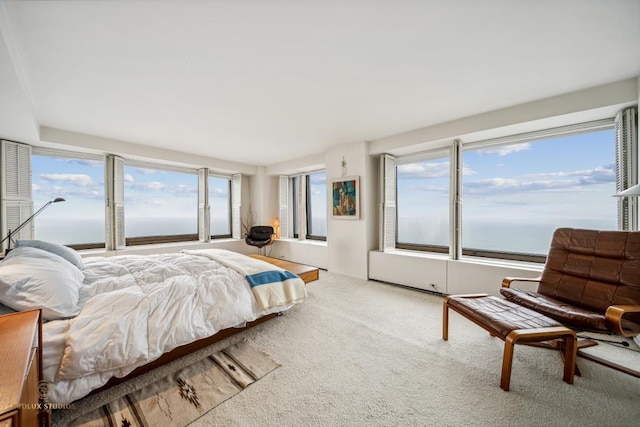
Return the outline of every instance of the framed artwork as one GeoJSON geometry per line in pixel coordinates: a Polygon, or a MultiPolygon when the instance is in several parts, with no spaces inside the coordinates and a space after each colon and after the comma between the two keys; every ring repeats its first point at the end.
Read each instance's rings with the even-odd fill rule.
{"type": "Polygon", "coordinates": [[[332,217],[339,219],[359,219],[360,212],[359,201],[359,177],[356,176],[331,179],[331,186],[332,217]]]}

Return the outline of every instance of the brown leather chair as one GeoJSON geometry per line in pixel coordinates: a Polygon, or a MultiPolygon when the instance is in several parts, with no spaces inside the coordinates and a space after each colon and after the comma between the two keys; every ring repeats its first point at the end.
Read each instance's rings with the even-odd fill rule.
{"type": "MultiPolygon", "coordinates": [[[[506,299],[546,315],[575,330],[614,334],[630,337],[640,334],[640,232],[587,230],[583,229],[561,228],[555,231],[542,275],[537,279],[504,278],[501,293],[506,299]],[[539,281],[537,292],[510,288],[514,281],[539,281]]],[[[578,355],[614,368],[619,368],[597,357],[578,352],[578,355]]],[[[620,370],[640,378],[640,372],[624,368],[620,370]]]]}

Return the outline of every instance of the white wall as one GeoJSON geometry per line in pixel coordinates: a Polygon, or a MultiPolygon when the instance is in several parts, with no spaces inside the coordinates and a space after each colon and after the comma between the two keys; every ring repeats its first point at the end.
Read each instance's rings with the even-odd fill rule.
{"type": "Polygon", "coordinates": [[[327,241],[328,247],[328,267],[329,271],[353,277],[365,279],[368,277],[368,260],[369,240],[367,223],[376,220],[376,214],[370,210],[370,201],[373,196],[369,182],[373,179],[368,157],[366,142],[359,142],[350,144],[345,144],[329,149],[326,153],[326,168],[328,195],[327,241]],[[346,176],[358,176],[360,181],[360,215],[358,220],[344,219],[335,219],[331,217],[330,183],[332,178],[340,178],[342,174],[341,162],[346,161],[346,176]]]}
{"type": "Polygon", "coordinates": [[[11,33],[4,5],[0,1],[0,124],[0,138],[10,140],[27,143],[33,143],[39,140],[38,133],[39,127],[34,108],[31,102],[23,70],[17,66],[20,62],[15,59],[17,54],[14,49],[15,44],[11,38],[11,33]]]}
{"type": "MultiPolygon", "coordinates": [[[[258,167],[256,175],[249,177],[250,191],[251,196],[248,200],[243,197],[243,205],[242,210],[248,215],[249,206],[254,213],[256,221],[254,225],[273,225],[277,216],[278,208],[278,178],[276,177],[267,175],[267,167],[258,167]]],[[[279,256],[272,255],[273,247],[267,247],[268,255],[289,260],[291,259],[277,255],[279,256]]],[[[259,253],[258,248],[248,249],[252,253],[259,253]]]]}
{"type": "Polygon", "coordinates": [[[443,140],[461,139],[466,142],[525,132],[535,129],[554,127],[609,117],[613,117],[615,113],[624,107],[638,103],[639,78],[632,78],[621,81],[506,108],[381,138],[370,142],[369,149],[370,154],[390,153],[400,155],[436,147],[443,140]]]}
{"type": "MultiPolygon", "coordinates": [[[[244,175],[253,175],[257,173],[257,166],[226,161],[199,155],[185,153],[178,150],[171,150],[153,147],[126,141],[117,140],[47,127],[40,127],[40,141],[37,145],[48,147],[64,149],[78,149],[95,153],[107,153],[119,155],[127,158],[141,160],[160,160],[168,164],[191,167],[207,167],[218,173],[228,174],[240,173],[244,175]]],[[[179,147],[179,142],[176,142],[176,147],[179,147]]]]}
{"type": "Polygon", "coordinates": [[[494,262],[469,259],[463,260],[452,260],[445,256],[400,251],[388,253],[374,251],[370,253],[370,278],[376,280],[403,285],[445,294],[486,293],[499,296],[502,278],[507,277],[515,277],[534,278],[540,276],[542,269],[542,265],[509,263],[505,262],[494,262]]]}
{"type": "Polygon", "coordinates": [[[265,253],[268,256],[317,267],[328,270],[328,246],[326,242],[306,240],[302,241],[291,239],[282,239],[274,241],[274,244],[266,248],[265,253]]]}

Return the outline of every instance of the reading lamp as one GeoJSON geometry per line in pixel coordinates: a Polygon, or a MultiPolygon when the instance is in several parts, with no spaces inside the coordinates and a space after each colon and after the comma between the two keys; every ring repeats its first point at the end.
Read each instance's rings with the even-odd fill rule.
{"type": "Polygon", "coordinates": [[[12,238],[12,236],[16,235],[39,214],[49,206],[53,203],[64,202],[66,199],[58,197],[53,200],[49,201],[37,211],[22,223],[14,230],[9,230],[8,234],[5,238],[0,241],[0,245],[8,239],[7,253],[10,249],[12,238]]]}

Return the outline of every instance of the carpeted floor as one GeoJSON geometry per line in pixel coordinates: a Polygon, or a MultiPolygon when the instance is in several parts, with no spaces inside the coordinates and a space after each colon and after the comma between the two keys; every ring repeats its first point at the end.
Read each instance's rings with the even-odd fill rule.
{"type": "MultiPolygon", "coordinates": [[[[562,363],[557,352],[522,346],[516,347],[510,392],[504,392],[499,387],[503,342],[452,312],[449,342],[441,341],[442,297],[390,285],[353,279],[321,271],[321,281],[309,284],[309,300],[285,315],[249,331],[245,336],[255,346],[272,354],[283,365],[266,379],[220,405],[192,424],[193,427],[214,426],[543,426],[640,426],[640,380],[583,360],[578,361],[583,377],[575,377],[575,385],[562,382],[562,363]]],[[[640,366],[640,354],[621,349],[609,348],[616,352],[625,351],[640,366]]]]}
{"type": "MultiPolygon", "coordinates": [[[[640,426],[640,380],[583,360],[578,361],[583,377],[576,377],[574,386],[562,382],[562,361],[556,352],[522,346],[516,346],[510,392],[503,392],[499,386],[503,342],[455,313],[451,313],[449,341],[441,340],[442,297],[387,284],[353,279],[321,271],[321,279],[308,285],[309,299],[281,316],[242,334],[255,348],[271,354],[282,366],[241,393],[224,402],[191,424],[192,427],[217,426],[605,426],[640,426]]],[[[603,345],[599,351],[609,352],[640,367],[640,353],[603,345]]],[[[232,337],[218,344],[219,349],[240,338],[232,337]]],[[[108,396],[97,396],[96,403],[121,391],[115,390],[108,396]]]]}

